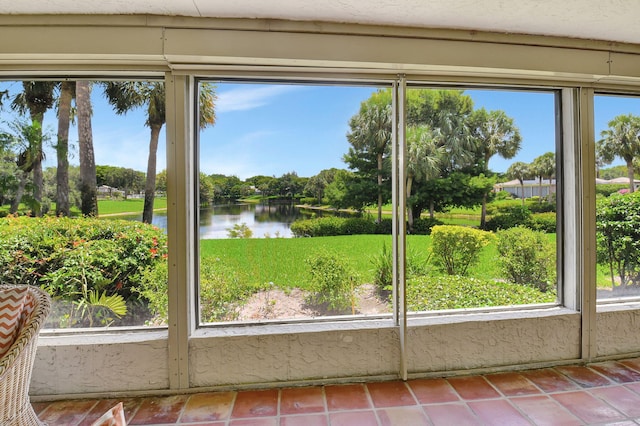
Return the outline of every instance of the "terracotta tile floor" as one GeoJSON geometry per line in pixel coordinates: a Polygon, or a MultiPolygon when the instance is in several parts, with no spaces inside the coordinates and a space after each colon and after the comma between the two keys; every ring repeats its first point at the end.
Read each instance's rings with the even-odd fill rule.
{"type": "Polygon", "coordinates": [[[322,426],[396,425],[407,426],[432,425],[460,426],[465,425],[640,425],[640,358],[597,363],[586,366],[568,366],[527,371],[461,377],[425,379],[376,383],[320,386],[261,390],[216,392],[164,397],[128,398],[117,400],[83,400],[33,403],[40,418],[51,426],[62,425],[66,426],[89,425],[104,412],[119,401],[124,403],[127,419],[130,425],[182,425],[237,426],[245,425],[322,426]]]}

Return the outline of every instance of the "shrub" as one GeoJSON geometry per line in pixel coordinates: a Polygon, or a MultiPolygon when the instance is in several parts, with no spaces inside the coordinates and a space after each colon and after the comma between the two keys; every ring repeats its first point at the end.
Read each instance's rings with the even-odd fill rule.
{"type": "Polygon", "coordinates": [[[166,237],[160,229],[138,222],[119,220],[104,220],[85,218],[77,219],[48,217],[42,218],[8,217],[0,220],[0,281],[13,284],[28,284],[46,287],[50,294],[73,301],[84,292],[77,277],[86,279],[88,291],[94,290],[100,293],[119,294],[126,298],[132,296],[132,289],[139,284],[144,270],[166,261],[167,250],[166,237]]]}
{"type": "Polygon", "coordinates": [[[544,233],[521,227],[515,227],[497,233],[498,241],[497,246],[501,259],[503,271],[507,279],[514,283],[528,285],[535,287],[542,291],[547,291],[555,287],[556,279],[556,266],[555,245],[549,241],[544,233]]]}
{"type": "Polygon", "coordinates": [[[295,237],[308,237],[331,236],[345,235],[368,234],[372,234],[376,233],[376,224],[370,220],[363,218],[343,218],[330,216],[318,218],[298,220],[293,223],[290,228],[295,237]]]}
{"type": "Polygon", "coordinates": [[[507,191],[500,191],[496,193],[495,194],[494,200],[498,201],[505,200],[514,199],[515,197],[515,195],[507,191]]]}
{"type": "MultiPolygon", "coordinates": [[[[387,292],[392,290],[393,269],[392,250],[388,249],[385,243],[383,244],[382,251],[371,259],[374,269],[374,283],[380,292],[387,292]]],[[[407,277],[423,275],[428,274],[428,260],[421,257],[417,249],[407,247],[406,258],[405,273],[407,277]]]]}
{"type": "Polygon", "coordinates": [[[555,233],[557,228],[556,213],[554,212],[548,212],[544,213],[535,213],[531,215],[530,221],[528,225],[532,230],[539,231],[546,233],[555,233]]]}
{"type": "Polygon", "coordinates": [[[526,207],[533,213],[543,213],[556,212],[556,205],[555,199],[551,202],[544,200],[541,202],[530,202],[526,203],[526,207]]]}
{"type": "Polygon", "coordinates": [[[526,206],[510,206],[507,208],[502,208],[486,222],[484,229],[488,231],[497,231],[503,229],[508,229],[517,226],[530,226],[531,212],[526,206]]]}
{"type": "Polygon", "coordinates": [[[238,307],[242,305],[252,294],[260,290],[260,286],[253,286],[249,285],[242,280],[237,271],[226,265],[220,260],[216,258],[210,258],[201,260],[200,269],[200,318],[202,322],[230,321],[236,319],[238,314],[238,307]]]}
{"type": "Polygon", "coordinates": [[[414,220],[412,233],[418,235],[430,235],[433,227],[439,225],[443,225],[443,222],[437,219],[433,218],[418,218],[414,220]]]}
{"type": "Polygon", "coordinates": [[[231,228],[226,229],[228,238],[251,238],[253,235],[253,231],[244,223],[236,224],[231,228]]]}
{"type": "Polygon", "coordinates": [[[393,223],[392,219],[388,218],[384,218],[379,222],[375,222],[375,233],[377,234],[388,235],[392,234],[392,229],[393,223]]]}
{"type": "Polygon", "coordinates": [[[407,305],[410,311],[422,311],[486,307],[554,302],[556,298],[554,291],[544,293],[534,288],[503,282],[497,282],[469,277],[455,276],[419,276],[407,280],[407,305]]]}
{"type": "Polygon", "coordinates": [[[617,193],[622,190],[628,190],[629,186],[628,184],[597,184],[595,189],[596,191],[596,195],[602,195],[607,197],[613,194],[617,193]]]}
{"type": "Polygon", "coordinates": [[[127,306],[140,305],[136,289],[142,282],[147,271],[166,265],[166,236],[158,228],[138,222],[84,218],[62,218],[50,217],[38,218],[9,216],[0,220],[0,281],[11,284],[29,284],[44,288],[58,301],[48,323],[56,327],[107,325],[117,318],[126,315],[118,324],[135,324],[137,312],[128,312],[127,306]]]}
{"type": "Polygon", "coordinates": [[[299,200],[300,204],[307,205],[315,205],[319,204],[318,201],[319,200],[315,197],[303,197],[299,200]]]}
{"type": "Polygon", "coordinates": [[[383,244],[381,252],[373,257],[371,260],[374,270],[374,283],[378,289],[379,292],[386,292],[392,290],[393,273],[393,265],[392,250],[387,248],[387,244],[383,244]]]}
{"type": "Polygon", "coordinates": [[[487,232],[471,228],[460,226],[439,225],[432,228],[432,261],[437,267],[450,275],[465,275],[469,267],[477,263],[482,248],[489,244],[492,235],[487,232]]]}
{"type": "Polygon", "coordinates": [[[640,192],[623,194],[614,194],[609,197],[598,200],[596,207],[597,262],[608,267],[613,287],[617,276],[622,286],[640,283],[640,192]]]}
{"type": "Polygon", "coordinates": [[[355,273],[345,260],[336,254],[328,252],[320,252],[306,259],[306,262],[309,267],[312,293],[308,298],[308,302],[313,303],[326,304],[331,309],[341,310],[350,307],[352,308],[352,313],[355,313],[354,288],[357,282],[357,278],[355,273]]]}
{"type": "Polygon", "coordinates": [[[168,317],[168,263],[164,262],[153,268],[147,268],[142,275],[142,279],[140,284],[136,289],[148,302],[148,307],[155,318],[153,322],[157,324],[166,324],[168,317]]]}
{"type": "Polygon", "coordinates": [[[353,235],[372,234],[376,233],[376,224],[369,220],[362,218],[344,218],[340,227],[343,235],[353,235]]]}

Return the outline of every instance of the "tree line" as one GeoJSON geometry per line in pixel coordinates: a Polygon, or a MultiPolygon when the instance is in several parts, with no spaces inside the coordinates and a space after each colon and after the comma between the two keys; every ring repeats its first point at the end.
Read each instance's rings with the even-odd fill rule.
{"type": "MultiPolygon", "coordinates": [[[[78,185],[80,210],[84,216],[96,216],[98,212],[97,197],[98,182],[93,141],[91,93],[94,87],[99,87],[116,114],[122,115],[136,108],[145,108],[146,125],[150,130],[148,163],[145,177],[143,222],[152,223],[153,205],[156,189],[156,158],[160,132],[166,121],[166,98],[164,81],[115,81],[101,82],[84,80],[66,81],[22,81],[22,91],[12,97],[7,90],[0,94],[0,100],[3,109],[9,100],[9,106],[19,116],[0,132],[0,150],[4,171],[0,179],[3,200],[11,198],[10,212],[15,213],[24,196],[29,183],[31,191],[27,198],[31,212],[38,217],[44,213],[42,208],[44,187],[42,164],[45,144],[52,143],[56,153],[56,176],[55,215],[68,217],[70,213],[69,144],[69,130],[73,121],[77,125],[79,172],[78,185]],[[44,113],[53,109],[58,117],[56,139],[43,130],[44,113]]],[[[200,86],[199,97],[199,124],[202,128],[215,124],[215,86],[205,83],[200,86]]]]}

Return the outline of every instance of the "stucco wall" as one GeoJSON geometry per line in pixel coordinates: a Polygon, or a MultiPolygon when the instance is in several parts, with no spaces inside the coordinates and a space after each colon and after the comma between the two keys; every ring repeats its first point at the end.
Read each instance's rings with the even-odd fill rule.
{"type": "Polygon", "coordinates": [[[576,359],[580,357],[580,318],[579,314],[560,309],[513,312],[509,314],[492,314],[456,315],[449,317],[442,317],[428,325],[410,327],[407,336],[407,355],[409,372],[414,374],[474,369],[482,369],[576,359]]]}
{"type": "Polygon", "coordinates": [[[640,352],[640,304],[636,303],[631,303],[627,304],[603,305],[598,307],[596,325],[596,352],[598,357],[608,357],[623,354],[628,354],[640,352]]]}
{"type": "Polygon", "coordinates": [[[55,395],[118,392],[126,392],[164,389],[168,388],[168,358],[167,335],[166,331],[114,335],[92,336],[84,335],[40,337],[32,378],[30,395],[55,395]]]}
{"type": "Polygon", "coordinates": [[[205,386],[251,384],[374,376],[387,375],[396,375],[399,367],[399,350],[397,330],[391,326],[391,321],[382,322],[372,321],[364,324],[326,324],[291,326],[274,326],[267,330],[260,330],[260,334],[237,336],[222,330],[215,337],[205,336],[190,340],[190,384],[195,387],[205,386]]]}

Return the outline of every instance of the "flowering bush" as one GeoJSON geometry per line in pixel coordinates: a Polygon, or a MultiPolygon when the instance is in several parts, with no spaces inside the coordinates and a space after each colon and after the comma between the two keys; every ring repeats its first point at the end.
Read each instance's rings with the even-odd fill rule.
{"type": "Polygon", "coordinates": [[[8,217],[0,219],[0,281],[9,284],[29,284],[45,288],[55,299],[67,301],[81,301],[90,294],[111,296],[117,294],[126,300],[139,298],[139,294],[133,291],[140,284],[144,272],[166,262],[167,250],[166,236],[159,228],[138,222],[119,220],[103,220],[87,218],[25,217],[8,217]]]}

